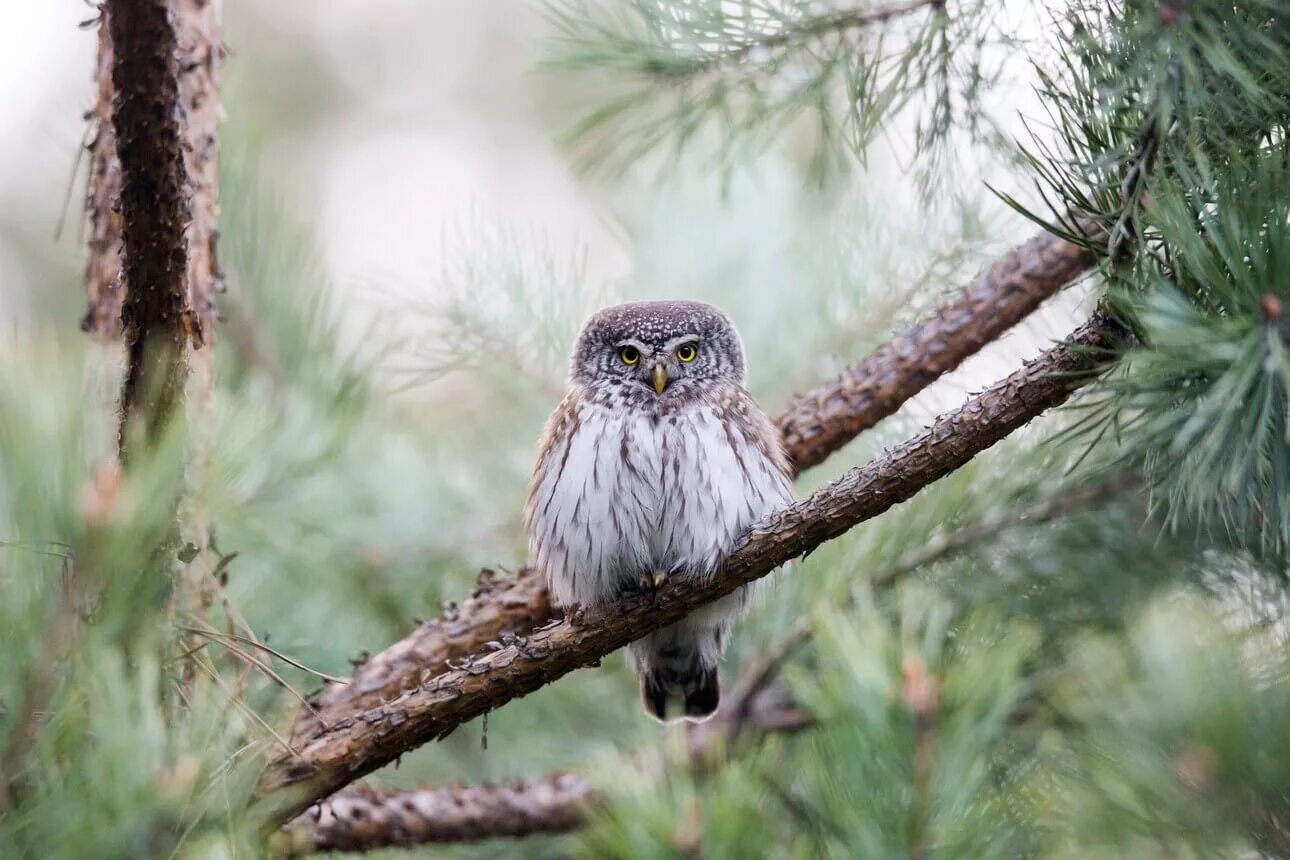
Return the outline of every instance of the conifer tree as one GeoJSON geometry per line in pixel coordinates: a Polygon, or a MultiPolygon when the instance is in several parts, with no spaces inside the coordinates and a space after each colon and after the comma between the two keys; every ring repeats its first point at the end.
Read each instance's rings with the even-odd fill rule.
{"type": "Polygon", "coordinates": [[[697,296],[731,307],[798,475],[799,503],[754,527],[712,585],[675,584],[604,611],[562,616],[525,560],[519,513],[535,436],[559,389],[566,351],[587,311],[643,284],[612,290],[587,283],[577,265],[501,232],[444,274],[428,313],[439,336],[413,350],[424,398],[393,393],[385,353],[346,353],[307,221],[282,208],[243,149],[247,128],[226,127],[217,184],[221,4],[215,0],[108,0],[101,9],[89,196],[88,340],[74,332],[13,334],[0,364],[0,847],[3,857],[244,857],[383,850],[402,857],[432,843],[455,856],[1013,858],[1290,856],[1290,673],[1285,634],[1290,592],[1290,4],[1284,0],[1120,0],[1002,8],[976,0],[835,3],[816,0],[550,0],[546,76],[579,104],[562,137],[570,162],[607,187],[678,172],[708,173],[721,200],[769,163],[789,172],[813,206],[790,245],[795,283],[756,294],[738,273],[695,285],[697,296]],[[722,710],[703,725],[662,728],[641,717],[619,647],[793,560],[737,632],[722,710]],[[921,393],[1054,303],[1070,333],[962,397],[932,416],[921,393]],[[1012,140],[991,93],[1023,77],[1047,114],[1012,140]],[[882,147],[898,147],[910,169],[895,183],[879,175],[882,147]],[[990,188],[963,188],[976,158],[990,161],[990,188]]]}

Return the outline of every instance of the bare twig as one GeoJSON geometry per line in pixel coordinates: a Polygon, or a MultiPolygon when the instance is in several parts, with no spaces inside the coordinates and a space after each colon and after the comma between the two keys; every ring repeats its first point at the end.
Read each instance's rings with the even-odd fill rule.
{"type": "Polygon", "coordinates": [[[812,635],[812,628],[808,617],[798,620],[786,635],[744,672],[731,694],[731,703],[727,710],[729,725],[727,731],[729,744],[734,743],[751,713],[757,696],[763,692],[774,679],[786,661],[812,635]]]}
{"type": "Polygon", "coordinates": [[[223,632],[216,630],[180,626],[183,631],[215,639],[230,639],[266,653],[298,669],[323,680],[339,684],[349,684],[349,679],[332,675],[315,670],[269,646],[251,638],[233,633],[223,632]]]}
{"type": "MultiPolygon", "coordinates": [[[[180,626],[178,629],[188,634],[203,637],[207,643],[218,644],[249,667],[259,670],[262,674],[290,694],[306,709],[312,711],[316,710],[306,697],[291,685],[268,663],[240,647],[235,640],[217,631],[209,631],[196,628],[180,626]]],[[[201,647],[184,652],[181,658],[186,659],[199,651],[201,647]]]]}
{"type": "Polygon", "coordinates": [[[329,709],[323,713],[329,728],[307,714],[301,716],[292,739],[302,755],[279,759],[265,775],[263,811],[270,823],[281,824],[319,799],[427,741],[442,738],[467,721],[602,658],[636,638],[677,621],[692,610],[766,574],[784,562],[804,554],[904,500],[965,463],[1047,409],[1060,403],[1088,380],[1100,350],[1107,349],[1118,326],[1099,314],[1063,344],[1054,347],[899,447],[751,528],[727,560],[723,575],[701,585],[679,583],[666,586],[653,597],[635,598],[539,629],[488,654],[475,657],[390,701],[373,707],[329,709]]]}
{"type": "MultiPolygon", "coordinates": [[[[300,753],[240,695],[231,691],[217,669],[198,651],[191,655],[191,665],[206,675],[225,694],[225,700],[244,714],[268,733],[281,745],[287,754],[295,756],[300,753]]],[[[180,695],[185,695],[181,684],[180,695]]]]}

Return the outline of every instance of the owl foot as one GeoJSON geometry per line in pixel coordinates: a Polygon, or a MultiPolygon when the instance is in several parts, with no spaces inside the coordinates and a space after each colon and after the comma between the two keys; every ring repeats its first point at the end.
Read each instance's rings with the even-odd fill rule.
{"type": "Polygon", "coordinates": [[[638,585],[640,592],[653,596],[667,581],[668,577],[668,572],[664,570],[660,569],[643,573],[638,578],[638,585]]]}

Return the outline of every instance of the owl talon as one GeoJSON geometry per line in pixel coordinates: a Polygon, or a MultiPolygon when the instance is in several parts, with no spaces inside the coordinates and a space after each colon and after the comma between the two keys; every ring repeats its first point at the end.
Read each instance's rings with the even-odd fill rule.
{"type": "Polygon", "coordinates": [[[654,596],[659,588],[666,583],[669,574],[664,570],[656,570],[640,574],[637,579],[637,585],[639,592],[650,596],[654,596]]]}

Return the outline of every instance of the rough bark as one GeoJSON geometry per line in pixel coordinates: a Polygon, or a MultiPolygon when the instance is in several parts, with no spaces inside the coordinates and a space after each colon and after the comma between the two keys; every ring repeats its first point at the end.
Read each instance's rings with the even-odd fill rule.
{"type": "MultiPolygon", "coordinates": [[[[900,405],[1021,320],[1048,297],[1093,266],[1093,257],[1082,248],[1045,232],[1016,247],[973,281],[964,291],[820,388],[798,399],[776,422],[785,435],[789,456],[799,470],[818,464],[861,432],[896,411],[900,405]]],[[[513,635],[521,635],[552,620],[553,613],[542,577],[527,567],[512,577],[500,579],[486,570],[468,601],[447,607],[440,617],[424,623],[397,644],[374,656],[354,672],[349,684],[329,684],[317,702],[323,711],[343,707],[372,707],[399,696],[445,670],[452,663],[513,635]]],[[[1097,236],[1091,222],[1081,222],[1076,229],[1097,236]]]]}
{"type": "Polygon", "coordinates": [[[96,94],[94,106],[85,116],[92,129],[87,144],[89,155],[89,179],[85,204],[88,226],[87,246],[88,254],[85,277],[88,303],[82,327],[89,332],[117,338],[121,332],[121,314],[124,292],[121,276],[121,214],[118,206],[121,190],[120,164],[116,154],[116,138],[112,124],[113,89],[112,84],[113,52],[105,9],[100,16],[95,74],[96,94]]]}
{"type": "MultiPolygon", "coordinates": [[[[1095,260],[1091,251],[1045,231],[1016,247],[980,274],[968,287],[843,372],[834,380],[799,399],[776,419],[792,462],[798,471],[817,465],[859,434],[895,412],[901,405],[1018,323],[1057,291],[1093,267],[1095,260]]],[[[1091,236],[1097,228],[1090,222],[1081,222],[1075,228],[1091,236]]]]}
{"type": "MultiPolygon", "coordinates": [[[[222,61],[221,0],[174,0],[179,98],[185,122],[180,123],[191,223],[188,230],[188,305],[193,309],[201,343],[210,341],[216,314],[213,298],[223,287],[216,256],[218,205],[217,174],[217,131],[220,119],[219,74],[222,61]]],[[[86,283],[88,306],[82,327],[94,333],[117,338],[122,332],[122,306],[127,291],[122,280],[121,170],[112,120],[114,55],[108,22],[110,10],[105,8],[101,15],[95,76],[96,92],[94,105],[85,116],[91,127],[87,145],[89,156],[89,180],[85,206],[88,224],[86,283]]]]}
{"type": "Polygon", "coordinates": [[[341,794],[317,806],[276,837],[279,850],[288,857],[327,851],[363,852],[385,847],[468,841],[570,831],[584,824],[586,808],[595,802],[594,790],[584,778],[571,774],[556,774],[536,780],[490,785],[427,788],[405,791],[385,791],[363,788],[341,794]]]}
{"type": "Polygon", "coordinates": [[[175,32],[165,0],[112,0],[104,6],[113,48],[112,79],[114,92],[112,116],[120,166],[124,280],[128,287],[121,312],[128,362],[122,396],[122,453],[127,456],[130,448],[126,422],[141,419],[145,441],[159,437],[181,401],[187,371],[186,350],[191,324],[187,298],[187,247],[185,233],[189,217],[185,192],[187,181],[181,139],[175,32]]]}
{"type": "MultiPolygon", "coordinates": [[[[472,815],[471,827],[451,831],[406,823],[399,810],[410,802],[423,812],[427,806],[416,799],[427,790],[376,793],[360,789],[361,798],[377,797],[366,805],[354,803],[348,791],[322,803],[291,823],[277,839],[285,851],[293,856],[322,851],[365,851],[387,846],[443,842],[455,837],[464,840],[560,832],[582,826],[582,820],[569,820],[570,804],[580,811],[586,808],[584,784],[576,784],[565,800],[535,808],[519,831],[508,816],[472,815]]],[[[802,708],[775,678],[785,661],[813,635],[806,618],[746,668],[728,696],[729,702],[708,721],[687,726],[687,751],[692,768],[707,769],[726,761],[742,738],[754,743],[767,733],[788,734],[815,726],[813,716],[802,708]]],[[[954,534],[902,557],[896,564],[869,577],[874,584],[887,584],[902,575],[991,539],[1011,526],[1047,522],[1137,487],[1137,479],[1118,476],[1107,481],[1059,495],[1004,517],[990,517],[957,530],[954,534]]],[[[501,786],[474,786],[470,792],[530,792],[563,777],[559,773],[534,781],[501,786]]],[[[505,800],[474,801],[470,809],[486,809],[505,800]]]]}
{"type": "MultiPolygon", "coordinates": [[[[537,779],[497,785],[461,786],[394,791],[379,791],[364,787],[345,791],[314,806],[273,837],[276,849],[286,857],[331,851],[364,852],[384,847],[481,840],[567,832],[585,825],[587,811],[597,803],[597,794],[585,778],[559,772],[537,779]]],[[[762,694],[738,715],[720,712],[710,721],[689,727],[687,746],[690,761],[698,768],[709,767],[725,759],[740,733],[792,733],[811,726],[812,718],[782,695],[762,694]]]]}
{"type": "Polygon", "coordinates": [[[124,335],[128,360],[122,399],[123,417],[146,412],[149,437],[161,429],[173,413],[182,391],[188,342],[197,346],[210,341],[215,317],[213,295],[222,288],[215,252],[218,212],[216,135],[220,116],[218,81],[221,53],[220,0],[149,0],[116,0],[103,6],[100,23],[96,104],[86,117],[91,121],[89,190],[86,202],[89,231],[86,282],[88,305],[84,328],[107,336],[124,335]]]}
{"type": "Polygon", "coordinates": [[[373,706],[330,709],[300,718],[292,742],[299,755],[280,758],[271,766],[261,786],[267,795],[262,810],[271,822],[282,823],[338,789],[428,741],[444,738],[461,724],[600,659],[638,637],[673,623],[699,606],[711,602],[896,505],[967,462],[1085,384],[1101,350],[1109,347],[1117,327],[1107,318],[1098,314],[1063,344],[1054,347],[898,447],[753,527],[735,547],[720,576],[703,585],[671,583],[651,597],[628,598],[615,605],[545,625],[524,637],[511,637],[490,653],[475,655],[390,701],[373,706]]]}
{"type": "Polygon", "coordinates": [[[319,696],[317,704],[320,710],[370,707],[400,695],[447,669],[450,663],[480,651],[488,645],[531,630],[552,621],[552,610],[543,578],[533,568],[525,568],[512,577],[497,578],[492,571],[483,571],[471,596],[460,604],[447,604],[439,617],[422,624],[410,634],[356,668],[348,684],[329,684],[319,696]]]}
{"type": "Polygon", "coordinates": [[[217,316],[215,296],[225,288],[217,256],[219,206],[218,187],[218,130],[222,114],[220,95],[220,73],[223,59],[222,24],[222,0],[172,0],[178,36],[179,90],[185,121],[182,126],[191,220],[187,234],[189,261],[187,275],[188,303],[195,319],[194,342],[198,346],[212,342],[217,316]]]}

